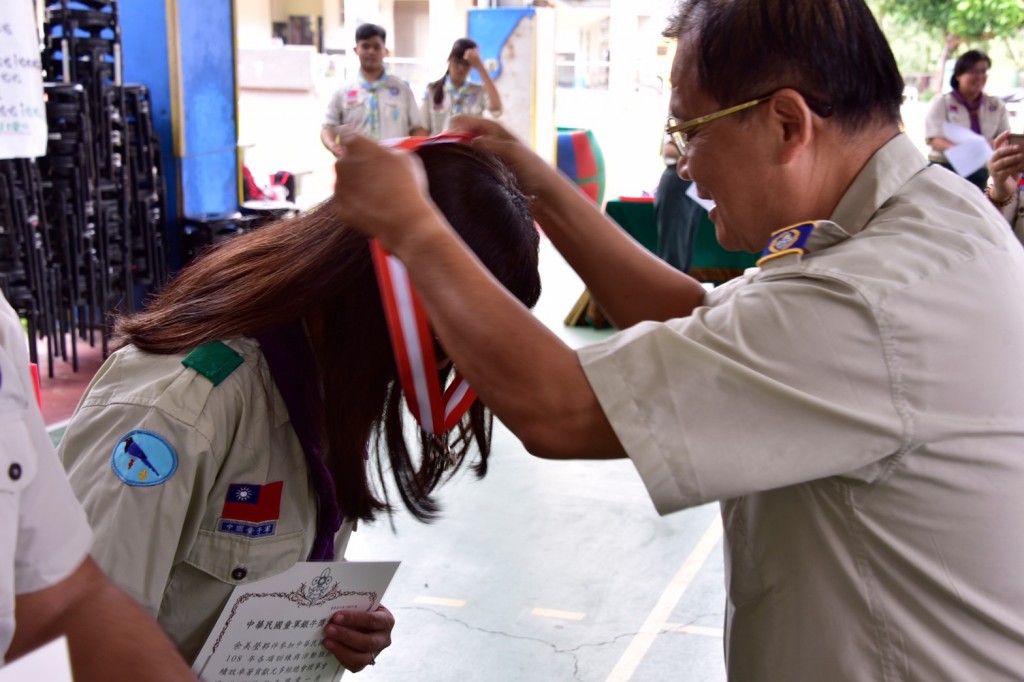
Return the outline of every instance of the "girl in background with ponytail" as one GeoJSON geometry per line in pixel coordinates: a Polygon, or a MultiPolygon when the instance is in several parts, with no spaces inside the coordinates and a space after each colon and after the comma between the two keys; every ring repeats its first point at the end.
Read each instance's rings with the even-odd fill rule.
{"type": "Polygon", "coordinates": [[[502,102],[496,87],[480,57],[477,43],[469,38],[460,38],[454,43],[448,59],[448,68],[442,78],[429,84],[422,104],[421,113],[430,135],[435,135],[447,129],[452,116],[462,114],[481,116],[486,108],[495,119],[502,113],[502,102]],[[483,84],[469,82],[468,77],[472,69],[477,69],[483,84]]]}

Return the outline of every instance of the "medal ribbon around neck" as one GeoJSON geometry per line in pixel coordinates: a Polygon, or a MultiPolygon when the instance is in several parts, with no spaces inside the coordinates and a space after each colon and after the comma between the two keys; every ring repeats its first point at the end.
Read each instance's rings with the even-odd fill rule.
{"type": "MultiPolygon", "coordinates": [[[[442,395],[437,369],[433,337],[422,303],[409,278],[405,267],[398,258],[387,252],[377,239],[370,239],[370,247],[400,381],[409,408],[424,431],[431,435],[440,436],[458,423],[476,399],[476,395],[464,378],[458,373],[442,395]]],[[[466,134],[450,133],[427,138],[419,137],[391,141],[385,145],[411,151],[425,144],[463,142],[474,137],[466,134]]]]}

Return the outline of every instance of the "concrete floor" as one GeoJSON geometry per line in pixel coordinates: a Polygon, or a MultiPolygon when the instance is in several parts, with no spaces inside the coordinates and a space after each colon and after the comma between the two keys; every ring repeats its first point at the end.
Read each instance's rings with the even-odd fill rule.
{"type": "MultiPolygon", "coordinates": [[[[397,617],[393,645],[379,656],[377,665],[353,677],[364,682],[430,680],[434,682],[655,681],[717,682],[725,680],[721,635],[724,593],[718,505],[708,505],[659,518],[630,462],[552,462],[532,458],[506,428],[497,423],[490,472],[481,482],[468,473],[440,489],[445,517],[429,526],[402,514],[394,516],[394,533],[386,519],[358,529],[346,552],[350,560],[399,560],[403,562],[383,601],[397,617]]],[[[542,255],[543,293],[536,314],[572,346],[579,346],[609,335],[588,328],[568,329],[561,323],[583,286],[545,240],[542,255]]]]}

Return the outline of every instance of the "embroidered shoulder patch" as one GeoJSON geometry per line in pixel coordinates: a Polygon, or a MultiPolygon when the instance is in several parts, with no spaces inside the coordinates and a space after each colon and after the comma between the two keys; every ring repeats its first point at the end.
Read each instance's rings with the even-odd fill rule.
{"type": "Polygon", "coordinates": [[[128,433],[119,440],[112,453],[112,467],[116,475],[127,485],[141,487],[156,486],[168,480],[175,473],[178,463],[177,453],[164,437],[152,432],[144,430],[135,430],[128,433]]]}
{"type": "Polygon", "coordinates": [[[781,256],[792,254],[803,254],[807,252],[805,245],[815,227],[815,223],[809,222],[794,225],[775,231],[756,264],[760,266],[765,262],[781,256]]]}
{"type": "Polygon", "coordinates": [[[210,380],[216,386],[226,379],[234,370],[244,362],[242,356],[221,341],[215,341],[198,347],[192,351],[182,360],[182,364],[193,369],[210,380]]]}
{"type": "Polygon", "coordinates": [[[283,487],[283,480],[262,485],[252,484],[229,484],[217,530],[220,532],[251,537],[264,537],[276,535],[276,524],[280,517],[280,506],[283,487]]]}

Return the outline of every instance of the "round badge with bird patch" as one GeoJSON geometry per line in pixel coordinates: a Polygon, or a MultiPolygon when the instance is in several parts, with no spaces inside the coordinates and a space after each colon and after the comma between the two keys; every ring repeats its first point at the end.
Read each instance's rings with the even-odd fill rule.
{"type": "Polygon", "coordinates": [[[158,485],[168,480],[177,468],[178,460],[175,450],[161,435],[145,430],[134,430],[121,437],[112,452],[112,465],[114,472],[122,481],[131,486],[145,487],[158,485]]]}

